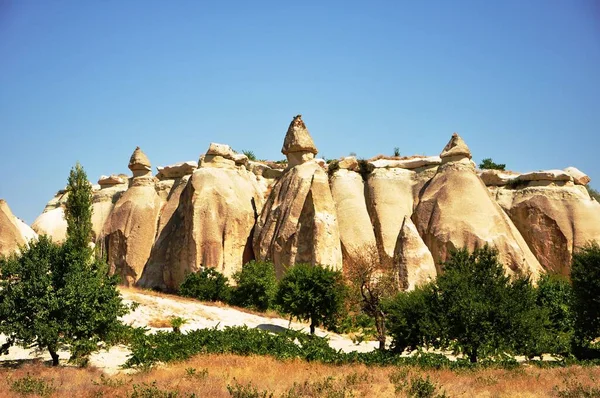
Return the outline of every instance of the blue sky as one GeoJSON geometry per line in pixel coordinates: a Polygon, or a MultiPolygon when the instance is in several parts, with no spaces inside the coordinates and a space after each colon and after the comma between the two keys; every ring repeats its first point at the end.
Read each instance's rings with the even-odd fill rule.
{"type": "Polygon", "coordinates": [[[323,157],[336,158],[354,152],[363,157],[392,153],[398,146],[402,155],[439,153],[455,130],[470,145],[476,163],[487,156],[518,171],[576,166],[592,177],[592,186],[600,187],[600,166],[597,158],[600,135],[600,2],[594,0],[462,1],[271,1],[86,1],[0,0],[0,171],[0,198],[6,199],[16,215],[31,223],[58,189],[64,187],[70,168],[79,160],[93,182],[102,174],[126,172],[129,156],[139,144],[155,166],[196,159],[214,142],[227,143],[237,150],[252,149],[259,158],[280,159],[284,135],[292,116],[301,113],[323,157]]]}

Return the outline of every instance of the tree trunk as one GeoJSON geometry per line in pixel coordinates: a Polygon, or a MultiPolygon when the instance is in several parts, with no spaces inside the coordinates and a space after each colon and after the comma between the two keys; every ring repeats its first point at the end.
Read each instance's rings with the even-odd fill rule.
{"type": "Polygon", "coordinates": [[[477,350],[474,350],[469,353],[469,359],[471,363],[476,363],[477,361],[477,350]]]}
{"type": "Polygon", "coordinates": [[[51,347],[48,347],[48,350],[52,358],[52,366],[58,366],[59,364],[59,356],[56,351],[55,348],[51,347]]]}
{"type": "Polygon", "coordinates": [[[377,331],[377,335],[379,343],[379,348],[380,352],[385,350],[386,336],[385,317],[384,315],[381,311],[376,317],[375,322],[377,331]]]}
{"type": "Polygon", "coordinates": [[[310,334],[313,335],[315,334],[315,326],[314,322],[311,321],[310,328],[310,334]]]}

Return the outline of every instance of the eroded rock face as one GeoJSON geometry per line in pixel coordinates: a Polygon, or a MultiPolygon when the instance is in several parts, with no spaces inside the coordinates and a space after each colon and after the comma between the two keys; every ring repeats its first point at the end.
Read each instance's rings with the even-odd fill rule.
{"type": "Polygon", "coordinates": [[[66,238],[67,223],[64,217],[64,206],[66,202],[68,194],[62,190],[57,192],[54,198],[49,201],[43,211],[34,221],[31,228],[39,235],[47,235],[51,237],[54,242],[64,242],[66,238]]]}
{"type": "Polygon", "coordinates": [[[488,244],[498,249],[500,260],[510,272],[530,274],[534,280],[539,275],[541,268],[539,263],[512,222],[500,207],[491,197],[481,179],[477,176],[465,143],[462,139],[455,134],[441,154],[442,164],[433,178],[423,190],[420,200],[412,218],[420,235],[432,254],[440,273],[439,264],[447,259],[451,250],[465,247],[471,250],[488,244]]]}
{"type": "Polygon", "coordinates": [[[198,165],[195,161],[188,161],[186,162],[182,162],[171,165],[166,166],[157,168],[158,172],[157,178],[162,179],[174,179],[181,178],[185,176],[190,175],[197,169],[198,165]]]}
{"type": "Polygon", "coordinates": [[[504,197],[501,203],[544,269],[554,273],[569,274],[573,251],[591,241],[600,242],[600,204],[590,198],[584,186],[578,185],[568,185],[554,184],[542,186],[532,183],[532,185],[517,189],[503,189],[496,195],[504,197]]]}
{"type": "Polygon", "coordinates": [[[437,272],[433,256],[423,241],[410,217],[405,216],[397,240],[393,258],[395,267],[398,269],[402,288],[408,290],[412,290],[416,287],[436,279],[437,272]]]}
{"type": "Polygon", "coordinates": [[[327,173],[314,159],[317,150],[299,114],[290,125],[284,141],[282,151],[288,159],[288,168],[273,187],[255,228],[253,243],[254,251],[257,258],[274,262],[278,278],[283,275],[287,266],[302,262],[329,266],[339,269],[342,265],[342,258],[340,240],[335,206],[329,186],[327,173]]]}
{"type": "Polygon", "coordinates": [[[150,173],[151,167],[147,157],[138,147],[132,155],[129,167],[133,171],[134,175],[131,185],[119,198],[106,221],[103,232],[103,240],[111,273],[119,275],[123,284],[132,285],[139,279],[150,254],[156,235],[159,216],[163,203],[157,193],[155,187],[156,180],[150,173]]]}
{"type": "Polygon", "coordinates": [[[21,245],[25,245],[26,241],[20,229],[16,219],[5,200],[0,199],[0,256],[7,256],[17,251],[21,245]]]}
{"type": "Polygon", "coordinates": [[[335,172],[330,181],[332,195],[335,205],[340,235],[342,252],[344,257],[344,264],[348,260],[352,260],[353,254],[365,247],[376,247],[376,241],[375,236],[369,215],[365,198],[365,189],[363,180],[360,174],[356,172],[342,168],[335,172]]]}
{"type": "Polygon", "coordinates": [[[225,158],[220,154],[211,155],[207,153],[200,167],[189,177],[189,181],[182,180],[174,187],[161,218],[159,235],[142,277],[138,284],[145,287],[173,290],[183,281],[187,273],[199,271],[200,266],[212,267],[229,277],[242,268],[242,264],[253,259],[251,243],[251,235],[257,215],[257,209],[262,203],[262,197],[253,174],[232,162],[224,162],[225,158]]]}

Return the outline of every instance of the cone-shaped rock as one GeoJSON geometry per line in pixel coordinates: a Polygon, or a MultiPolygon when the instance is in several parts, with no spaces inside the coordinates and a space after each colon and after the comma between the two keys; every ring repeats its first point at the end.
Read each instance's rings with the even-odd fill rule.
{"type": "Polygon", "coordinates": [[[25,245],[26,240],[22,234],[16,219],[5,200],[0,199],[0,256],[9,255],[17,251],[20,245],[25,245]]]}
{"type": "Polygon", "coordinates": [[[134,173],[134,177],[144,175],[151,172],[151,164],[148,158],[144,152],[140,149],[141,148],[137,146],[130,158],[129,165],[128,164],[129,169],[134,173]]]}
{"type": "Polygon", "coordinates": [[[542,181],[525,181],[521,187],[512,188],[508,187],[500,189],[498,193],[503,199],[499,201],[506,211],[543,267],[549,272],[569,275],[572,255],[575,250],[591,241],[600,242],[600,204],[591,198],[584,186],[576,185],[569,181],[542,181]]]}
{"type": "Polygon", "coordinates": [[[453,160],[457,160],[461,158],[466,158],[471,159],[472,155],[468,147],[462,138],[456,133],[454,133],[451,139],[445,147],[440,155],[442,162],[447,161],[453,160]]]}
{"type": "Polygon", "coordinates": [[[255,228],[253,243],[255,255],[262,260],[272,260],[275,264],[276,272],[279,277],[283,275],[286,267],[300,262],[330,266],[334,268],[341,268],[342,258],[338,225],[335,206],[329,185],[327,173],[323,169],[314,159],[316,148],[300,116],[296,116],[287,133],[282,151],[288,158],[289,166],[281,178],[276,182],[271,191],[255,228]]]}
{"type": "Polygon", "coordinates": [[[319,153],[310,134],[303,121],[301,115],[297,115],[290,124],[283,143],[282,152],[285,155],[292,152],[298,152],[305,151],[315,154],[319,153]]]}
{"type": "MultiPolygon", "coordinates": [[[[241,269],[242,264],[253,259],[251,240],[252,231],[257,217],[257,211],[262,207],[262,197],[254,174],[239,166],[231,159],[227,159],[227,154],[207,153],[198,169],[187,179],[175,186],[170,196],[160,221],[160,233],[138,285],[163,290],[176,290],[188,273],[198,271],[201,266],[212,267],[229,277],[241,269]]],[[[216,144],[212,144],[209,152],[216,148],[216,144]]]]}
{"type": "Polygon", "coordinates": [[[541,268],[539,263],[512,222],[496,202],[491,197],[485,185],[476,174],[474,166],[469,159],[470,151],[458,135],[454,135],[441,156],[444,163],[438,169],[436,174],[424,189],[412,218],[420,235],[432,254],[437,266],[447,259],[451,250],[466,247],[469,251],[487,244],[498,249],[500,260],[510,272],[530,273],[534,280],[539,275],[541,268]]]}
{"type": "Polygon", "coordinates": [[[121,275],[121,282],[126,285],[134,284],[140,277],[150,254],[156,235],[159,216],[163,203],[157,193],[155,187],[155,179],[150,172],[150,163],[138,146],[131,157],[129,167],[134,173],[134,177],[129,188],[120,196],[104,225],[103,236],[104,247],[111,273],[121,275]]]}
{"type": "Polygon", "coordinates": [[[437,272],[432,254],[421,238],[414,224],[410,218],[405,215],[397,241],[394,253],[394,264],[398,269],[402,286],[407,290],[411,290],[436,278],[437,272]]]}

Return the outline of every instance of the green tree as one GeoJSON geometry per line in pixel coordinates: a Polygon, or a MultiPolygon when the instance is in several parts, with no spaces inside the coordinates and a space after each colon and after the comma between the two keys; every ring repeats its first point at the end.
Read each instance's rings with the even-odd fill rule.
{"type": "Polygon", "coordinates": [[[586,245],[574,253],[571,268],[571,278],[573,290],[573,311],[575,318],[574,326],[575,338],[575,344],[581,347],[586,347],[595,339],[600,336],[600,245],[595,242],[591,242],[586,245]]]}
{"type": "Polygon", "coordinates": [[[595,199],[596,201],[600,202],[600,192],[592,188],[588,185],[585,186],[591,198],[595,199]]]}
{"type": "Polygon", "coordinates": [[[236,287],[233,291],[233,304],[246,307],[252,307],[262,311],[265,311],[273,306],[277,291],[277,281],[273,263],[265,261],[250,261],[242,266],[242,270],[235,273],[233,277],[236,283],[236,287]]]}
{"type": "Polygon", "coordinates": [[[438,347],[442,345],[442,339],[447,335],[441,323],[437,292],[434,284],[430,283],[425,285],[416,287],[413,291],[399,292],[387,307],[388,316],[387,321],[389,333],[392,337],[392,349],[397,352],[401,352],[406,349],[413,350],[419,347],[438,347]]]}
{"type": "Polygon", "coordinates": [[[537,286],[537,304],[542,310],[546,312],[548,319],[548,323],[545,328],[543,336],[540,336],[541,342],[540,353],[549,353],[561,355],[568,355],[570,351],[574,325],[574,315],[571,309],[573,297],[573,291],[569,281],[565,276],[544,274],[540,279],[537,286]]]}
{"type": "Polygon", "coordinates": [[[491,158],[485,158],[487,159],[483,159],[479,166],[480,169],[490,169],[501,170],[501,171],[505,170],[506,165],[504,164],[498,164],[493,162],[491,158]]]}
{"type": "Polygon", "coordinates": [[[121,326],[118,317],[125,314],[129,309],[122,301],[118,291],[116,277],[109,277],[106,263],[95,256],[90,246],[92,190],[83,169],[78,163],[71,171],[67,188],[69,199],[66,204],[65,215],[68,225],[66,242],[61,246],[55,245],[47,236],[42,236],[27,247],[21,248],[21,253],[0,261],[0,315],[0,331],[8,336],[9,341],[23,346],[35,346],[49,351],[55,366],[59,364],[57,350],[62,347],[69,347],[72,360],[84,362],[86,357],[121,326]]]}
{"type": "Polygon", "coordinates": [[[345,288],[341,272],[319,265],[313,266],[309,264],[297,264],[288,270],[279,285],[276,301],[283,311],[301,320],[310,321],[310,333],[314,334],[316,327],[322,324],[333,323],[342,310],[345,293],[345,288]]]}
{"type": "Polygon", "coordinates": [[[515,277],[512,281],[504,272],[502,264],[498,261],[496,250],[486,246],[470,253],[465,249],[454,251],[447,262],[442,264],[443,272],[435,282],[411,292],[399,294],[390,306],[389,327],[394,340],[393,345],[398,350],[424,345],[444,348],[451,347],[467,356],[474,363],[482,356],[495,354],[506,351],[531,355],[537,352],[544,326],[548,323],[546,313],[536,305],[537,293],[526,277],[515,277]]]}
{"type": "Polygon", "coordinates": [[[200,271],[193,273],[189,273],[179,288],[179,294],[183,296],[195,298],[204,301],[216,301],[229,302],[231,297],[231,289],[225,276],[212,267],[203,267],[200,271]]]}

